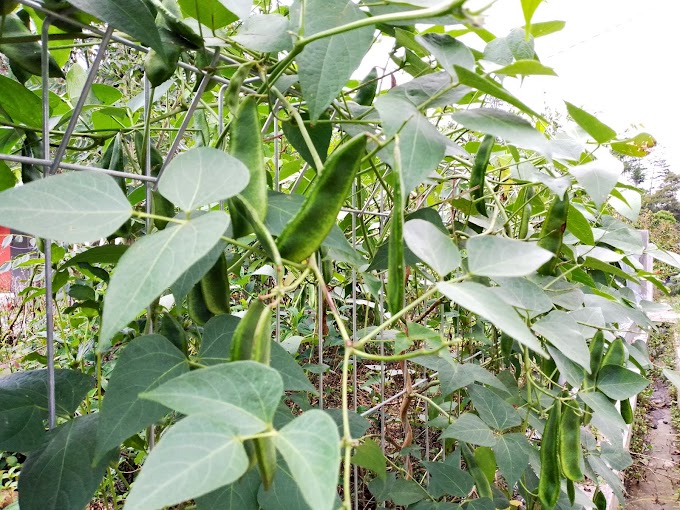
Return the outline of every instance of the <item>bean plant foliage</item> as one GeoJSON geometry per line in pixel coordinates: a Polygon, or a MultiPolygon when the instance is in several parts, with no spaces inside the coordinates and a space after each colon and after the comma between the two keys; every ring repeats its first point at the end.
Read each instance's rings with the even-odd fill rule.
{"type": "MultiPolygon", "coordinates": [[[[39,3],[62,14],[50,27],[49,142],[68,145],[64,161],[159,178],[155,185],[98,171],[62,171],[43,179],[41,167],[0,163],[0,224],[51,242],[53,287],[59,325],[56,382],[57,427],[47,430],[47,370],[22,370],[0,378],[0,447],[26,456],[18,486],[21,510],[81,510],[94,497],[114,497],[107,483],[131,457],[142,465],[124,499],[124,510],[155,510],[192,501],[199,508],[331,510],[360,497],[412,509],[591,508],[582,485],[609,485],[621,503],[623,489],[617,473],[632,463],[621,437],[631,419],[629,399],[646,387],[650,362],[643,342],[623,342],[626,330],[652,326],[645,313],[653,304],[639,301],[629,284],[664,286],[637,261],[647,251],[640,233],[631,226],[639,211],[639,191],[622,180],[622,164],[612,153],[643,156],[654,140],[647,134],[624,138],[582,108],[567,102],[571,129],[562,132],[503,85],[509,80],[556,74],[536,54],[533,41],[563,28],[563,21],[531,22],[541,0],[517,2],[527,23],[506,34],[492,34],[462,0],[367,1],[295,0],[288,7],[268,0],[48,0],[39,3]],[[368,421],[359,415],[351,382],[366,361],[401,368],[405,379],[396,450],[381,448],[368,421]],[[148,49],[148,54],[128,49],[123,63],[105,65],[92,88],[86,90],[82,59],[69,60],[73,40],[100,41],[62,16],[123,36],[148,49]],[[392,74],[376,68],[361,82],[351,78],[378,39],[394,43],[389,54],[370,53],[375,63],[390,59],[400,69],[392,74]],[[70,141],[63,136],[81,93],[88,95],[70,141]],[[151,84],[150,108],[145,111],[141,85],[142,70],[151,84]],[[326,314],[311,327],[305,311],[321,304],[326,314]],[[314,357],[321,337],[333,350],[322,363],[314,357]],[[190,122],[175,153],[169,149],[185,119],[190,122]],[[427,384],[413,385],[408,374],[427,372],[427,384]],[[411,430],[429,430],[428,445],[411,430]],[[221,91],[211,77],[229,80],[221,91]]],[[[1,0],[0,52],[8,58],[12,74],[0,77],[0,153],[42,157],[40,26],[46,21],[43,10],[1,0]]],[[[654,253],[677,266],[677,257],[653,248],[654,253]]]]}

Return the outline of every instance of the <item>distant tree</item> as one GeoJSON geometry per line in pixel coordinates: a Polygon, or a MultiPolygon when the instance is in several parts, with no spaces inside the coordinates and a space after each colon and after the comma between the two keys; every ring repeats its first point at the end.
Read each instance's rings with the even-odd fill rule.
{"type": "Polygon", "coordinates": [[[678,194],[680,191],[680,175],[667,171],[664,176],[660,187],[653,192],[643,196],[642,206],[654,213],[662,211],[666,211],[673,215],[676,220],[680,221],[680,202],[678,199],[678,194]]]}

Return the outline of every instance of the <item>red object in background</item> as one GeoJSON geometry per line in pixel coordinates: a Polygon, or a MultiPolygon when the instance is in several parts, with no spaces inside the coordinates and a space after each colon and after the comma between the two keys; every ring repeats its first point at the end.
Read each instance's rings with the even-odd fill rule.
{"type": "MultiPolygon", "coordinates": [[[[9,245],[3,249],[2,245],[6,236],[10,235],[10,230],[8,228],[0,226],[0,266],[11,260],[11,249],[9,245]]],[[[10,270],[0,273],[0,293],[5,292],[11,292],[11,278],[12,274],[10,270]]]]}

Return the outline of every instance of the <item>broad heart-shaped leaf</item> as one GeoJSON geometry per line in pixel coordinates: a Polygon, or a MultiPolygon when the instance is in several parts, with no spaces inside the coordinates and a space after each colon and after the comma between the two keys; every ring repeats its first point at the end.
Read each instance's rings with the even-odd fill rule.
{"type": "Polygon", "coordinates": [[[167,431],[147,458],[134,484],[125,504],[125,510],[156,510],[207,494],[238,479],[247,470],[249,461],[244,447],[236,429],[229,421],[225,415],[207,414],[197,414],[183,419],[167,431]]]}
{"type": "Polygon", "coordinates": [[[86,263],[90,264],[94,263],[111,264],[116,264],[128,248],[128,245],[119,245],[107,244],[90,248],[76,255],[64,263],[61,267],[62,269],[82,263],[86,263]]]}
{"type": "Polygon", "coordinates": [[[472,71],[475,66],[475,59],[470,49],[465,45],[450,35],[445,34],[427,33],[427,34],[415,36],[415,40],[428,50],[437,60],[442,68],[455,78],[454,65],[460,66],[472,71]]]}
{"type": "Polygon", "coordinates": [[[581,211],[572,205],[570,205],[569,208],[567,222],[567,230],[583,243],[591,246],[595,244],[592,228],[590,224],[581,211]]]}
{"type": "Polygon", "coordinates": [[[150,46],[160,54],[164,55],[165,51],[154,16],[144,0],[74,0],[68,3],[126,33],[150,46]]]}
{"type": "Polygon", "coordinates": [[[537,151],[547,156],[551,154],[550,142],[526,120],[507,111],[491,108],[476,108],[478,109],[463,110],[453,113],[452,118],[458,123],[469,129],[493,135],[501,138],[510,143],[515,144],[521,147],[537,151]]]}
{"type": "Polygon", "coordinates": [[[155,402],[140,398],[139,394],[150,390],[171,379],[189,371],[187,359],[168,339],[159,335],[140,336],[129,343],[120,354],[110,378],[100,412],[101,419],[97,432],[97,456],[121,444],[125,439],[157,421],[169,412],[169,409],[155,402]]]}
{"type": "Polygon", "coordinates": [[[445,234],[432,223],[422,219],[413,219],[406,222],[404,226],[404,240],[413,253],[436,271],[440,276],[444,276],[460,266],[461,261],[461,257],[458,249],[449,236],[445,234]]]}
{"type": "MultiPolygon", "coordinates": [[[[412,103],[404,98],[387,94],[379,97],[375,100],[375,105],[381,117],[385,136],[390,137],[398,133],[401,159],[401,169],[405,196],[409,193],[426,178],[433,173],[445,155],[446,149],[446,139],[412,103]]],[[[394,168],[393,159],[394,147],[390,144],[380,152],[380,157],[394,168]]]]}
{"type": "Polygon", "coordinates": [[[299,487],[306,502],[315,510],[330,510],[334,507],[340,459],[340,438],[335,423],[332,418],[322,411],[318,410],[309,410],[281,429],[274,439],[276,447],[284,458],[290,469],[293,478],[299,487]]]}
{"type": "Polygon", "coordinates": [[[97,425],[100,418],[99,413],[78,417],[63,424],[48,434],[48,441],[42,449],[32,453],[24,464],[19,478],[20,504],[23,510],[58,510],[84,508],[92,498],[105,472],[107,464],[117,458],[118,450],[112,451],[100,462],[93,465],[97,425]]]}
{"type": "Polygon", "coordinates": [[[560,373],[566,380],[570,384],[575,388],[579,388],[583,382],[585,374],[584,369],[572,361],[562,353],[559,349],[550,345],[545,346],[556,365],[560,373]]]}
{"type": "Polygon", "coordinates": [[[475,382],[479,382],[496,388],[502,391],[507,391],[505,385],[489,371],[479,365],[472,363],[465,363],[459,364],[450,357],[428,356],[421,356],[413,359],[414,362],[431,369],[439,372],[440,386],[443,394],[448,395],[454,391],[469,385],[475,382]]]}
{"type": "Polygon", "coordinates": [[[477,416],[471,413],[464,413],[453,423],[442,432],[440,438],[452,438],[469,443],[481,446],[493,447],[496,443],[496,439],[492,430],[477,416]]]}
{"type": "Polygon", "coordinates": [[[213,31],[223,27],[237,20],[238,16],[229,9],[226,5],[226,0],[201,0],[200,3],[195,0],[179,0],[178,2],[184,15],[192,17],[213,31]]]}
{"type": "Polygon", "coordinates": [[[467,387],[468,394],[472,400],[476,410],[484,422],[495,429],[500,431],[522,424],[522,419],[519,414],[511,404],[506,401],[497,394],[487,389],[482,386],[473,384],[467,387]]]}
{"type": "Polygon", "coordinates": [[[458,466],[449,464],[445,462],[423,462],[423,465],[427,470],[430,476],[430,481],[427,487],[427,492],[435,498],[439,498],[445,495],[460,497],[464,497],[468,495],[474,485],[474,481],[468,472],[464,471],[458,466]]]}
{"type": "Polygon", "coordinates": [[[289,51],[292,47],[292,40],[289,31],[289,20],[280,14],[270,14],[268,15],[256,15],[247,18],[232,39],[249,49],[264,53],[285,51],[289,51]]]}
{"type": "Polygon", "coordinates": [[[384,479],[387,475],[386,467],[387,461],[386,457],[379,444],[370,439],[365,439],[363,443],[355,448],[355,452],[351,460],[354,465],[366,468],[374,473],[379,477],[384,479]]]}
{"type": "MultiPolygon", "coordinates": [[[[176,302],[181,302],[189,293],[194,285],[198,283],[203,277],[213,266],[217,260],[224,251],[226,247],[226,242],[220,240],[210,251],[196,262],[179,277],[171,286],[172,293],[176,302]]],[[[229,237],[231,228],[230,227],[225,233],[229,237]]]]}
{"type": "Polygon", "coordinates": [[[547,356],[540,343],[522,320],[514,309],[503,301],[490,289],[480,284],[473,282],[464,282],[454,284],[440,281],[437,285],[439,291],[452,301],[487,320],[522,344],[543,356],[547,356]]]}
{"type": "Polygon", "coordinates": [[[616,136],[616,131],[600,121],[594,116],[570,103],[565,101],[568,113],[580,127],[590,135],[597,143],[605,143],[612,139],[616,136]]]}
{"type": "Polygon", "coordinates": [[[271,350],[271,367],[278,371],[283,381],[285,391],[304,391],[315,394],[318,393],[305,374],[304,371],[292,356],[276,341],[272,341],[271,350]]]}
{"type": "Polygon", "coordinates": [[[539,313],[547,312],[553,308],[553,303],[544,291],[539,286],[527,279],[519,277],[513,278],[495,277],[494,279],[499,286],[491,289],[511,306],[539,313]]]}
{"type": "MultiPolygon", "coordinates": [[[[48,378],[47,370],[20,371],[0,378],[0,451],[29,452],[41,446],[45,438],[44,422],[48,416],[47,408],[48,378]]],[[[55,372],[55,391],[57,414],[68,415],[74,411],[95,383],[91,377],[77,371],[58,369],[55,372]]]]}
{"type": "Polygon", "coordinates": [[[230,349],[232,337],[235,330],[241,319],[233,315],[225,314],[221,314],[212,318],[205,324],[199,352],[198,361],[207,366],[217,365],[229,361],[230,357],[230,349]]]}
{"type": "Polygon", "coordinates": [[[10,121],[16,124],[23,124],[30,127],[40,128],[42,124],[42,104],[39,96],[32,92],[20,83],[0,74],[0,88],[3,92],[0,96],[0,107],[4,113],[8,116],[10,121]]]}
{"type": "Polygon", "coordinates": [[[531,447],[523,433],[510,433],[499,436],[493,449],[499,468],[509,487],[513,487],[522,475],[529,464],[529,454],[531,447]]]}
{"type": "Polygon", "coordinates": [[[623,432],[627,426],[620,413],[605,395],[599,392],[580,392],[579,396],[583,401],[593,412],[592,421],[593,425],[607,437],[612,442],[621,440],[623,432]]]}
{"type": "Polygon", "coordinates": [[[228,216],[222,212],[214,211],[177,226],[169,227],[162,231],[146,236],[138,241],[124,254],[112,276],[104,300],[104,309],[99,347],[100,352],[105,350],[115,333],[136,317],[140,311],[159,295],[196,262],[209,252],[220,239],[228,225],[228,216]]]}
{"type": "Polygon", "coordinates": [[[531,25],[531,20],[535,11],[542,1],[543,0],[521,0],[522,9],[524,14],[525,21],[528,29],[531,25]]]}
{"type": "Polygon", "coordinates": [[[388,95],[401,97],[407,100],[417,107],[427,101],[429,107],[435,108],[454,104],[470,92],[470,88],[460,85],[454,86],[455,82],[450,74],[444,71],[421,76],[391,89],[388,95]]]}
{"type": "MultiPolygon", "coordinates": [[[[196,498],[196,505],[198,510],[212,510],[216,509],[225,510],[259,510],[257,498],[261,482],[257,469],[253,467],[244,475],[236,481],[200,497],[196,498]]],[[[274,485],[276,484],[276,480],[281,472],[277,469],[274,485]]]]}
{"type": "Polygon", "coordinates": [[[476,236],[468,239],[466,246],[468,254],[468,268],[470,273],[481,276],[498,277],[508,277],[525,276],[532,273],[553,257],[551,252],[540,247],[533,243],[496,236],[476,236]]]}
{"type": "Polygon", "coordinates": [[[237,361],[193,371],[171,380],[155,389],[139,396],[153,400],[186,415],[191,415],[209,412],[214,415],[227,419],[229,424],[241,434],[253,434],[263,431],[271,423],[278,404],[283,393],[283,383],[277,371],[260,363],[249,361],[237,361]]]}
{"type": "Polygon", "coordinates": [[[190,150],[178,156],[172,160],[161,176],[158,185],[158,189],[161,194],[183,210],[188,211],[235,196],[247,186],[250,178],[249,171],[240,160],[220,150],[208,147],[198,147],[190,150]]]}
{"type": "MultiPolygon", "coordinates": [[[[373,36],[373,27],[365,27],[315,41],[307,45],[297,58],[301,88],[309,109],[311,120],[317,120],[341,90],[354,71],[359,65],[370,47],[373,36]]],[[[306,0],[304,7],[303,33],[305,37],[355,21],[365,19],[366,14],[360,10],[356,4],[350,0],[306,0]]]]}
{"type": "Polygon", "coordinates": [[[37,180],[23,186],[12,188],[0,193],[0,224],[32,235],[69,243],[92,242],[108,236],[129,219],[132,213],[132,208],[115,180],[107,175],[94,172],[82,171],[62,174],[45,179],[37,180]]]}
{"type": "Polygon", "coordinates": [[[622,174],[623,168],[623,164],[618,162],[599,160],[595,160],[584,164],[570,168],[569,171],[590,196],[597,207],[600,208],[606,201],[622,174]]]}
{"type": "Polygon", "coordinates": [[[590,353],[584,336],[576,320],[566,312],[556,310],[551,312],[540,320],[532,325],[532,329],[546,339],[572,361],[582,367],[590,374],[590,353]]]}
{"type": "Polygon", "coordinates": [[[500,75],[498,74],[513,76],[543,75],[556,76],[555,72],[552,68],[545,66],[536,60],[519,60],[494,71],[495,74],[500,75]]]}
{"type": "Polygon", "coordinates": [[[615,365],[604,365],[598,373],[597,383],[597,387],[602,393],[615,400],[624,400],[636,395],[649,385],[650,381],[638,374],[621,366],[615,365]]]}

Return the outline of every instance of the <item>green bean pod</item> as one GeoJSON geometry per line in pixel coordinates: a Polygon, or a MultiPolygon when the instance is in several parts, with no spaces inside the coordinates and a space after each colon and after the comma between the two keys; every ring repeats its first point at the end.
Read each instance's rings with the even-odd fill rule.
{"type": "Polygon", "coordinates": [[[480,467],[477,462],[472,451],[466,443],[461,443],[461,450],[462,456],[467,466],[468,470],[474,481],[479,497],[493,499],[493,493],[488,479],[486,475],[480,467]]]}
{"type": "Polygon", "coordinates": [[[549,208],[541,230],[538,246],[547,250],[555,255],[538,269],[538,273],[542,275],[553,275],[562,246],[563,237],[567,222],[567,218],[569,207],[569,196],[565,193],[564,198],[556,196],[549,208]]]}
{"type": "Polygon", "coordinates": [[[207,307],[201,288],[200,282],[193,286],[187,297],[187,304],[189,316],[196,324],[201,325],[205,324],[205,323],[214,316],[207,307]]]}
{"type": "Polygon", "coordinates": [[[566,482],[566,486],[568,498],[572,506],[574,505],[575,497],[575,486],[573,481],[567,478],[566,482]]]}
{"type": "Polygon", "coordinates": [[[626,352],[623,340],[620,337],[611,342],[602,360],[602,366],[610,365],[623,366],[625,365],[626,357],[626,352]]]}
{"type": "Polygon", "coordinates": [[[375,98],[378,86],[378,81],[377,79],[378,75],[377,68],[374,67],[362,80],[355,94],[354,101],[358,104],[364,106],[370,106],[375,98]]]}
{"type": "Polygon", "coordinates": [[[519,203],[524,203],[522,210],[518,235],[518,239],[522,240],[528,238],[529,227],[532,211],[532,207],[530,201],[534,194],[532,186],[528,186],[524,187],[518,198],[519,203]]]}
{"type": "Polygon", "coordinates": [[[633,422],[634,416],[631,404],[629,399],[625,399],[620,401],[620,413],[623,419],[626,424],[630,424],[633,422]]]}
{"type": "Polygon", "coordinates": [[[479,146],[471,171],[471,175],[469,183],[469,187],[471,190],[471,195],[474,205],[478,212],[484,216],[488,216],[484,200],[485,192],[485,178],[487,169],[495,141],[495,137],[487,134],[483,138],[479,146]]]}
{"type": "Polygon", "coordinates": [[[578,405],[577,401],[572,401],[567,405],[563,406],[562,414],[559,426],[559,456],[562,472],[568,480],[575,481],[579,481],[583,480],[584,476],[580,466],[582,454],[581,447],[580,434],[581,416],[577,409],[578,405]]]}
{"type": "MultiPolygon", "coordinates": [[[[264,161],[264,156],[256,101],[253,96],[249,96],[240,103],[230,129],[230,154],[240,160],[249,169],[250,179],[245,189],[240,192],[241,199],[248,201],[258,218],[263,222],[266,217],[268,204],[267,187],[267,173],[264,161]]],[[[254,231],[249,221],[247,215],[236,200],[229,200],[228,204],[235,238],[240,238],[254,231]]]]}
{"type": "Polygon", "coordinates": [[[258,299],[252,302],[245,315],[241,320],[235,330],[232,338],[231,349],[231,361],[244,360],[252,360],[268,365],[270,360],[271,344],[271,311],[268,306],[258,299]]]}
{"type": "Polygon", "coordinates": [[[552,510],[556,505],[559,498],[560,490],[560,478],[559,439],[561,411],[561,401],[556,399],[552,408],[545,426],[541,442],[540,455],[541,463],[539,481],[538,494],[544,510],[552,510]]]}
{"type": "Polygon", "coordinates": [[[404,208],[403,183],[401,175],[397,172],[395,173],[393,192],[393,202],[392,221],[389,239],[388,250],[388,267],[387,292],[387,299],[388,311],[393,315],[400,311],[404,307],[405,291],[405,272],[404,249],[403,231],[404,223],[404,208]]]}
{"type": "MultiPolygon", "coordinates": [[[[29,74],[40,76],[42,72],[41,61],[42,50],[41,45],[36,42],[20,42],[22,43],[0,44],[0,53],[4,53],[12,63],[13,67],[15,66],[29,74]]],[[[25,37],[29,37],[34,35],[24,24],[17,14],[6,14],[0,18],[0,38],[25,37]]],[[[64,74],[54,58],[50,54],[49,61],[49,77],[64,78],[64,74]]]]}
{"type": "Polygon", "coordinates": [[[206,305],[210,312],[216,315],[230,313],[230,297],[227,260],[223,252],[215,263],[202,278],[200,281],[201,288],[206,305]]]}
{"type": "MultiPolygon", "coordinates": [[[[234,331],[231,346],[231,361],[246,360],[252,360],[269,365],[271,348],[271,309],[258,299],[252,303],[234,331]]],[[[251,461],[256,460],[264,488],[268,490],[273,480],[277,467],[275,446],[272,438],[258,438],[248,441],[247,450],[251,461]]]]}
{"type": "Polygon", "coordinates": [[[146,75],[152,87],[158,87],[172,77],[176,70],[181,53],[181,50],[175,45],[166,45],[166,55],[160,55],[154,49],[150,49],[144,60],[144,67],[146,75]]]}
{"type": "Polygon", "coordinates": [[[276,243],[282,258],[297,262],[301,262],[315,252],[329,233],[335,223],[346,196],[350,193],[354,178],[359,168],[366,144],[366,137],[363,133],[352,138],[331,154],[314,183],[300,210],[288,223],[279,236],[276,243]]]}

